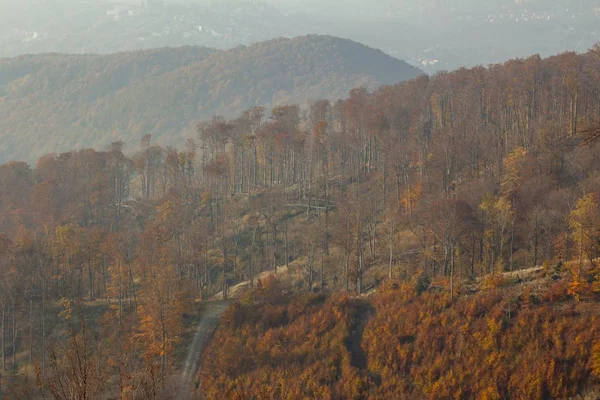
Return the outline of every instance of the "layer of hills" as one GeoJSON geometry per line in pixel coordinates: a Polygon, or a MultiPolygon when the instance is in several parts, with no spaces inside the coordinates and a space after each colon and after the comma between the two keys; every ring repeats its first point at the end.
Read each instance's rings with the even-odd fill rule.
{"type": "Polygon", "coordinates": [[[294,106],[249,113],[233,120],[216,119],[204,125],[195,147],[163,149],[151,142],[140,152],[123,154],[116,144],[107,151],[82,150],[40,157],[33,167],[21,161],[0,165],[0,308],[3,312],[2,388],[10,398],[188,398],[525,399],[597,399],[600,370],[600,167],[597,156],[600,151],[600,47],[583,54],[567,53],[546,59],[535,56],[498,65],[424,77],[372,91],[353,90],[345,101],[313,103],[306,113],[294,106]],[[246,282],[258,290],[232,303],[203,358],[196,337],[207,338],[206,322],[218,318],[204,301],[229,295],[246,282]],[[261,277],[272,271],[286,284],[279,288],[261,277]]]}
{"type": "Polygon", "coordinates": [[[536,53],[546,56],[567,50],[585,51],[598,41],[600,10],[595,0],[528,0],[497,0],[484,2],[472,0],[431,0],[379,1],[375,2],[328,0],[323,1],[271,0],[21,0],[0,2],[0,58],[32,53],[58,52],[73,53],[110,53],[168,46],[194,45],[225,49],[280,37],[294,37],[307,34],[325,34],[348,38],[382,50],[395,57],[419,66],[429,73],[480,64],[488,64],[536,53]]]}
{"type": "Polygon", "coordinates": [[[32,55],[0,60],[0,162],[15,159],[31,160],[45,153],[87,147],[104,148],[113,141],[123,140],[127,149],[135,146],[143,135],[150,133],[156,141],[166,145],[182,143],[186,137],[195,135],[193,128],[198,121],[214,115],[234,116],[253,106],[271,106],[286,103],[305,104],[312,99],[344,97],[350,89],[360,86],[371,88],[413,78],[421,74],[419,70],[382,52],[351,41],[333,37],[313,35],[291,39],[278,39],[225,51],[194,47],[140,51],[107,55],[72,55],[52,54],[32,55]]]}

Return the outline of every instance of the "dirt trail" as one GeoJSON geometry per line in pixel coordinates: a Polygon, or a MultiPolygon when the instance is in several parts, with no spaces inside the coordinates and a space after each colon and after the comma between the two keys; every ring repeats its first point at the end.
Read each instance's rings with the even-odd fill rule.
{"type": "MultiPolygon", "coordinates": [[[[201,360],[201,354],[203,350],[209,342],[214,331],[218,325],[221,316],[230,303],[231,299],[237,298],[249,285],[249,281],[243,281],[228,289],[228,296],[229,300],[222,300],[223,296],[222,291],[213,297],[213,301],[205,303],[205,307],[197,326],[195,335],[187,353],[186,358],[181,371],[181,379],[179,393],[177,397],[180,400],[186,400],[190,399],[193,390],[192,383],[199,369],[201,360]]],[[[275,271],[266,271],[255,276],[255,281],[275,274],[275,271]]],[[[287,273],[289,268],[280,266],[277,270],[277,274],[287,273]]]]}
{"type": "MultiPolygon", "coordinates": [[[[250,286],[250,281],[243,281],[231,286],[228,290],[228,298],[230,299],[239,298],[242,293],[250,286]]],[[[266,279],[271,276],[286,276],[289,272],[287,266],[281,266],[277,268],[277,272],[271,270],[260,273],[255,276],[254,280],[255,284],[257,281],[266,279]]],[[[221,291],[216,294],[213,298],[220,301],[223,297],[223,292],[221,291]]]]}
{"type": "Polygon", "coordinates": [[[185,361],[182,367],[180,387],[179,395],[176,397],[181,400],[186,400],[191,398],[192,390],[192,382],[199,369],[201,360],[201,353],[210,340],[212,335],[218,324],[221,316],[229,305],[229,301],[215,301],[206,303],[200,319],[197,326],[195,335],[187,353],[185,361]]]}

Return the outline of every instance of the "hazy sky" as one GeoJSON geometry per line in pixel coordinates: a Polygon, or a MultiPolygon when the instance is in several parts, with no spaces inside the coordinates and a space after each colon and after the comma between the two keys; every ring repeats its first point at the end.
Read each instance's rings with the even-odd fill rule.
{"type": "MultiPolygon", "coordinates": [[[[0,57],[33,52],[109,52],[189,44],[220,48],[228,48],[281,36],[296,36],[310,33],[329,34],[351,39],[380,49],[396,57],[404,59],[424,69],[435,70],[498,62],[537,53],[546,56],[568,50],[585,51],[600,39],[600,0],[213,0],[162,0],[166,3],[196,3],[206,5],[214,3],[245,3],[242,13],[227,4],[209,8],[196,7],[190,12],[187,7],[149,8],[144,12],[131,11],[131,16],[113,17],[110,3],[141,3],[142,0],[0,0],[0,57]],[[276,6],[276,11],[251,4],[263,2],[276,6]],[[199,30],[199,25],[209,29],[199,30]]],[[[157,3],[161,0],[144,0],[157,3]]]]}

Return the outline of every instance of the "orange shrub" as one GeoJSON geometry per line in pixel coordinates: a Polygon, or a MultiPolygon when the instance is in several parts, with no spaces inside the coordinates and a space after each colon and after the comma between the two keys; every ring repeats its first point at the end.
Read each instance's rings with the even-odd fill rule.
{"type": "Polygon", "coordinates": [[[520,292],[515,288],[487,290],[472,296],[459,297],[451,304],[447,293],[416,292],[414,284],[387,284],[379,288],[377,294],[366,300],[340,295],[327,298],[308,294],[264,296],[264,288],[249,295],[253,301],[232,305],[205,356],[202,380],[204,397],[273,398],[365,399],[410,398],[443,399],[530,399],[565,398],[577,394],[588,384],[591,373],[600,377],[600,320],[596,317],[598,304],[592,297],[586,297],[577,302],[567,294],[568,280],[551,284],[540,301],[534,301],[531,289],[520,292]],[[278,303],[268,301],[274,296],[278,303]]]}

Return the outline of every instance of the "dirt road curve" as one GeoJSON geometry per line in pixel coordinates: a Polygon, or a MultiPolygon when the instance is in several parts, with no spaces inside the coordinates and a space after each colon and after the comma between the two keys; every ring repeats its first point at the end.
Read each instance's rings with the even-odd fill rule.
{"type": "Polygon", "coordinates": [[[181,400],[189,400],[192,396],[192,384],[194,377],[198,371],[200,364],[200,358],[202,351],[208,343],[214,330],[217,326],[221,316],[228,306],[229,301],[214,301],[206,304],[198,324],[195,335],[189,349],[184,363],[182,367],[180,390],[179,395],[176,397],[181,400]]]}

